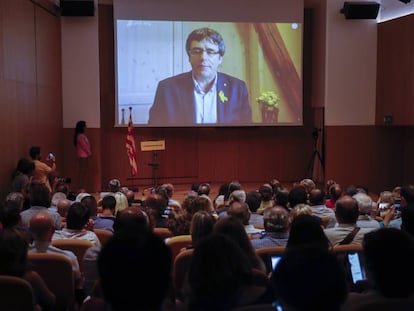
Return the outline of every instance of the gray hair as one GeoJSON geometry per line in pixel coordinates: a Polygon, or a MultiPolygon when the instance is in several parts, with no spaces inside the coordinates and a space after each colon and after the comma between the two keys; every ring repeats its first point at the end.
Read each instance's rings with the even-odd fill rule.
{"type": "Polygon", "coordinates": [[[354,195],[353,198],[357,201],[359,213],[360,214],[362,215],[369,214],[372,208],[373,204],[373,202],[370,196],[366,194],[361,192],[354,195]]]}

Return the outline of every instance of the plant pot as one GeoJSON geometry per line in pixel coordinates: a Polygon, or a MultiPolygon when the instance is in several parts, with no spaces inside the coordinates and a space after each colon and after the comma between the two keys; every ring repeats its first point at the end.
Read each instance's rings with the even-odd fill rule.
{"type": "Polygon", "coordinates": [[[267,104],[261,104],[261,107],[262,123],[277,123],[278,121],[279,108],[275,107],[269,107],[265,105],[267,104]]]}

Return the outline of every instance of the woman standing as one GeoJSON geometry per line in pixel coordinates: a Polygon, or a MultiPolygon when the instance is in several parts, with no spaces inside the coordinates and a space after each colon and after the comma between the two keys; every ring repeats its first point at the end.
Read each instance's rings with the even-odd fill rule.
{"type": "Polygon", "coordinates": [[[88,137],[85,134],[86,122],[82,120],[77,122],[74,134],[74,138],[73,142],[77,150],[77,156],[79,159],[79,188],[84,189],[85,183],[85,176],[87,171],[88,163],[88,159],[92,154],[88,137]]]}

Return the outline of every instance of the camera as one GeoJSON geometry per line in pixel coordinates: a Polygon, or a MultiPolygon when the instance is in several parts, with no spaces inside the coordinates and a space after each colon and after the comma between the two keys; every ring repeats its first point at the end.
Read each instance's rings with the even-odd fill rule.
{"type": "Polygon", "coordinates": [[[50,151],[47,158],[50,160],[53,160],[55,157],[53,153],[51,152],[50,151]]]}
{"type": "Polygon", "coordinates": [[[70,184],[71,182],[71,178],[67,177],[59,177],[57,178],[59,183],[65,183],[70,184]]]}

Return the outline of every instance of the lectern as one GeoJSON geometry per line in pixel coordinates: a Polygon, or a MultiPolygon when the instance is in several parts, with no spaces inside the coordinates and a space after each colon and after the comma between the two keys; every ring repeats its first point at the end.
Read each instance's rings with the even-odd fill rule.
{"type": "Polygon", "coordinates": [[[152,157],[152,162],[148,163],[147,164],[152,167],[152,172],[153,186],[156,187],[158,182],[158,167],[159,169],[158,153],[157,151],[165,150],[165,140],[160,140],[156,141],[143,141],[140,143],[141,147],[141,151],[151,151],[153,152],[152,157]]]}

